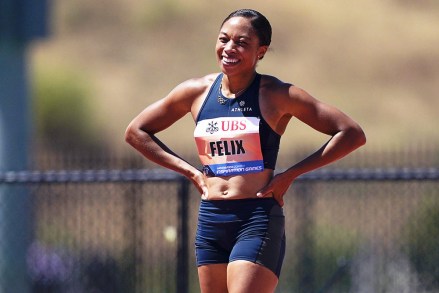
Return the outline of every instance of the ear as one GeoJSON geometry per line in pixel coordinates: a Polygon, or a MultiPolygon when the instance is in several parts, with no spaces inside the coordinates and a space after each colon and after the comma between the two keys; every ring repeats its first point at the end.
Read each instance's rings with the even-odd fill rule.
{"type": "Polygon", "coordinates": [[[258,59],[261,60],[262,60],[268,49],[268,46],[260,46],[258,50],[258,59]]]}

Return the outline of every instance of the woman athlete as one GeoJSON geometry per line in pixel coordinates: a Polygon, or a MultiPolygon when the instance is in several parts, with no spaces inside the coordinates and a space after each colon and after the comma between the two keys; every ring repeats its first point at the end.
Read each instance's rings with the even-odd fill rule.
{"type": "Polygon", "coordinates": [[[364,144],[366,139],[361,127],[341,111],[316,99],[300,88],[271,76],[256,73],[256,65],[265,56],[271,41],[271,26],[267,19],[257,11],[246,9],[233,12],[222,23],[216,43],[216,57],[221,72],[185,81],[174,88],[168,95],[144,109],[129,125],[126,131],[126,141],[151,161],[182,174],[192,181],[201,195],[195,246],[200,286],[203,293],[229,292],[234,293],[274,292],[277,285],[285,250],[284,217],[282,207],[284,203],[284,194],[298,176],[338,160],[364,144]],[[320,132],[330,136],[330,140],[314,153],[282,172],[274,175],[280,139],[293,116],[320,132]],[[194,135],[203,169],[199,170],[174,153],[154,135],[170,126],[190,112],[196,124],[194,135]]]}

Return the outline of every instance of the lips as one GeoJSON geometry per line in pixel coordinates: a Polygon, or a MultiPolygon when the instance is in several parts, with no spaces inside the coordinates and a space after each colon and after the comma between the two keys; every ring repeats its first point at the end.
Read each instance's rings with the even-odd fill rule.
{"type": "Polygon", "coordinates": [[[239,59],[236,58],[226,57],[223,56],[222,58],[222,62],[227,65],[234,65],[238,63],[239,63],[239,59]]]}

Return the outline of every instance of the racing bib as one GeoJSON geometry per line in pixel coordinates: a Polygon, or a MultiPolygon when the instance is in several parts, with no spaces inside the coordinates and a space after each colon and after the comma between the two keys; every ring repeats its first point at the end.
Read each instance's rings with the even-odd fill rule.
{"type": "Polygon", "coordinates": [[[243,174],[260,172],[264,170],[263,159],[261,149],[259,133],[259,125],[260,119],[255,117],[221,117],[217,118],[203,120],[198,122],[194,132],[195,139],[200,159],[204,167],[203,170],[206,175],[215,176],[226,176],[243,174]]]}

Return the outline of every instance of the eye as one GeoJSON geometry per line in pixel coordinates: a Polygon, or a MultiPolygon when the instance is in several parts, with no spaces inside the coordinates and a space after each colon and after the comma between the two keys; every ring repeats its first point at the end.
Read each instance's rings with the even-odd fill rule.
{"type": "Polygon", "coordinates": [[[227,43],[228,41],[228,39],[224,37],[220,37],[219,40],[221,43],[227,43]]]}

